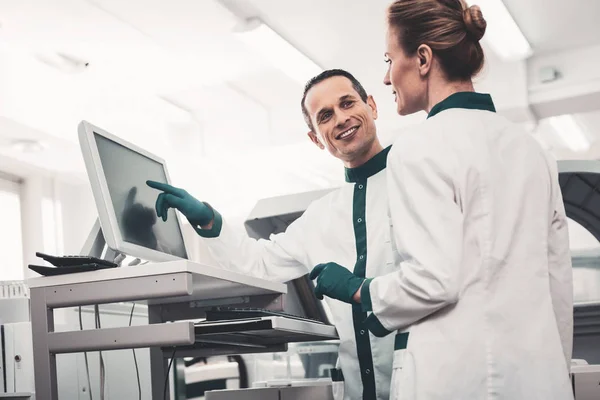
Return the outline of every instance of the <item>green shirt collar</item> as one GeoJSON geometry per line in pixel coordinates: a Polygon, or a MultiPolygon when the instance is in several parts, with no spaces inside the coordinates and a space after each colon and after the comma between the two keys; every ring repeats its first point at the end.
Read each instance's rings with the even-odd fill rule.
{"type": "Polygon", "coordinates": [[[365,180],[386,168],[387,156],[392,146],[388,146],[365,163],[359,167],[351,168],[345,168],[345,178],[346,182],[357,182],[361,180],[365,180]]]}
{"type": "Polygon", "coordinates": [[[430,111],[427,118],[432,117],[442,111],[453,108],[473,109],[490,111],[495,112],[496,110],[490,94],[485,94],[473,92],[458,92],[451,95],[442,101],[436,104],[430,111]]]}

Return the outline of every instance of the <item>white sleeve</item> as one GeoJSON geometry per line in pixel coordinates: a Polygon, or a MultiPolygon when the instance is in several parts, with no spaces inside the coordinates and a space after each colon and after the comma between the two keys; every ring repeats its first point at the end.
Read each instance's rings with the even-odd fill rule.
{"type": "Polygon", "coordinates": [[[567,218],[554,164],[552,161],[553,176],[553,215],[549,229],[548,244],[548,262],[550,290],[554,312],[567,366],[570,370],[573,344],[573,276],[567,218]]]}
{"type": "Polygon", "coordinates": [[[302,237],[305,226],[306,213],[291,224],[284,233],[271,235],[270,240],[261,239],[257,240],[249,237],[243,232],[234,230],[226,221],[221,221],[220,232],[215,236],[204,239],[212,257],[222,267],[237,272],[269,280],[281,282],[287,282],[302,276],[308,273],[308,258],[303,243],[302,237]]]}
{"type": "Polygon", "coordinates": [[[367,299],[367,304],[363,303],[363,309],[369,311],[369,302],[372,310],[371,321],[377,320],[387,331],[403,329],[445,306],[456,302],[458,297],[458,280],[462,257],[463,237],[463,216],[461,208],[455,200],[457,196],[453,177],[457,174],[458,164],[448,157],[447,150],[432,145],[425,139],[411,135],[408,139],[395,143],[388,157],[387,172],[389,204],[393,227],[393,238],[403,260],[398,271],[366,281],[360,296],[367,299]]]}

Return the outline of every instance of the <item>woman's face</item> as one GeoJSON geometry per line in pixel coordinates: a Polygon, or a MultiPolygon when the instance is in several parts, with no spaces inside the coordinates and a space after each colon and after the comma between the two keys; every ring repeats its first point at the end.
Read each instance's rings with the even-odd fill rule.
{"type": "Polygon", "coordinates": [[[407,55],[399,44],[399,36],[396,29],[389,27],[387,36],[385,57],[388,64],[388,69],[384,79],[384,84],[392,87],[393,92],[397,106],[397,112],[401,115],[407,115],[426,109],[427,79],[422,76],[422,61],[416,52],[414,55],[407,55]]]}

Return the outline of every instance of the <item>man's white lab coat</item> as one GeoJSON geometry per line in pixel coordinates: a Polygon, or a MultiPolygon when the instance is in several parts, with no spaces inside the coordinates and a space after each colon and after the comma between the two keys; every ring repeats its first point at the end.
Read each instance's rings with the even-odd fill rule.
{"type": "MultiPolygon", "coordinates": [[[[206,240],[212,255],[222,267],[275,281],[286,282],[307,274],[318,263],[335,262],[354,271],[361,268],[366,277],[374,277],[392,272],[398,268],[397,253],[392,249],[390,224],[386,191],[386,175],[385,165],[389,147],[360,167],[346,170],[347,183],[337,190],[312,203],[300,218],[293,222],[284,233],[272,235],[269,240],[255,240],[235,231],[224,220],[218,236],[206,240]]],[[[367,400],[388,400],[391,377],[394,342],[393,334],[381,339],[370,333],[364,322],[367,317],[358,304],[354,311],[351,305],[326,297],[327,304],[330,309],[340,338],[339,361],[344,377],[344,400],[353,400],[367,400]]],[[[214,236],[214,232],[196,231],[202,236],[214,236]]]]}

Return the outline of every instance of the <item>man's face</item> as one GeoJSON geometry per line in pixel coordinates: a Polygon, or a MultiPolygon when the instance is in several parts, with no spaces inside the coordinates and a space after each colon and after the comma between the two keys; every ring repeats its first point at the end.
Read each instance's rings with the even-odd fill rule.
{"type": "Polygon", "coordinates": [[[373,99],[370,95],[365,103],[352,85],[350,80],[342,76],[334,76],[317,84],[310,89],[306,96],[305,105],[314,128],[314,132],[309,132],[312,141],[321,148],[326,148],[335,157],[344,161],[347,167],[351,168],[362,164],[366,155],[371,152],[378,143],[376,135],[375,119],[377,118],[377,109],[373,99]]]}

